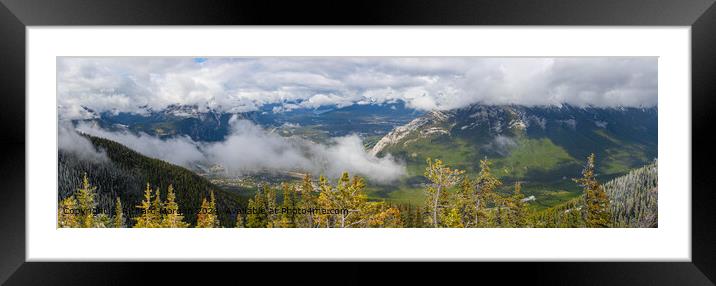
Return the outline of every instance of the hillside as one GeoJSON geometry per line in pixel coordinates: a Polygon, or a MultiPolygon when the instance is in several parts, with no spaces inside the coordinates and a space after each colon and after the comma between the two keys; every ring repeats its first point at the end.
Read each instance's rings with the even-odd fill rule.
{"type": "MultiPolygon", "coordinates": [[[[109,160],[101,161],[83,159],[75,154],[60,150],[58,156],[58,200],[73,193],[81,184],[83,174],[86,172],[91,183],[97,187],[98,199],[98,207],[104,209],[113,209],[115,197],[120,197],[125,209],[132,209],[141,201],[143,192],[148,182],[154,189],[161,187],[161,197],[166,198],[166,191],[169,184],[173,184],[177,197],[177,203],[184,208],[199,208],[202,198],[208,198],[212,189],[215,193],[218,210],[231,210],[246,204],[245,200],[235,194],[224,191],[204,178],[184,168],[159,160],[144,156],[118,143],[105,139],[90,136],[86,136],[98,150],[103,150],[109,160]]],[[[219,213],[219,218],[223,225],[233,225],[234,217],[224,213],[219,213]]],[[[196,215],[186,215],[186,220],[193,224],[196,219],[196,215]]],[[[132,217],[136,214],[125,212],[128,217],[132,217]]]]}
{"type": "MultiPolygon", "coordinates": [[[[401,192],[406,196],[423,181],[422,176],[426,158],[439,158],[449,164],[473,174],[479,171],[478,164],[480,159],[488,158],[493,162],[496,175],[507,182],[522,181],[527,195],[537,195],[538,207],[548,207],[576,196],[578,188],[570,179],[580,176],[582,159],[592,152],[596,154],[599,177],[604,181],[625,174],[631,170],[647,164],[657,156],[658,116],[656,108],[584,108],[565,105],[558,107],[553,106],[483,105],[478,104],[454,110],[430,112],[394,129],[377,142],[370,152],[380,157],[388,153],[407,162],[410,178],[404,180],[401,192]]],[[[421,200],[414,197],[411,201],[421,200]]]]}
{"type": "MultiPolygon", "coordinates": [[[[613,227],[627,227],[650,228],[658,227],[658,164],[656,160],[654,162],[631,171],[626,175],[618,177],[603,184],[610,201],[609,209],[611,214],[613,227]]],[[[539,222],[536,227],[583,227],[580,223],[579,215],[583,207],[583,197],[579,196],[564,203],[544,210],[535,214],[534,221],[539,222]]]]}

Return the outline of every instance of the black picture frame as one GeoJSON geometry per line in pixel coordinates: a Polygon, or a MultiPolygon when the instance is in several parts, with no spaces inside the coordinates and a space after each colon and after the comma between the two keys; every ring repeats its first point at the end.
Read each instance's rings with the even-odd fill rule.
{"type": "Polygon", "coordinates": [[[334,278],[342,284],[349,282],[363,283],[378,280],[372,273],[396,273],[395,281],[442,279],[442,283],[461,277],[457,273],[469,271],[470,275],[493,275],[500,272],[513,271],[519,275],[502,276],[509,282],[524,281],[532,284],[597,285],[713,285],[716,279],[716,192],[711,166],[716,160],[709,136],[715,118],[716,80],[716,7],[713,0],[688,1],[670,0],[545,0],[537,1],[515,0],[489,1],[453,0],[433,1],[422,0],[318,1],[268,1],[252,0],[184,1],[111,0],[101,1],[73,0],[0,0],[0,93],[2,109],[0,113],[2,156],[0,160],[0,242],[0,281],[8,285],[82,285],[146,283],[147,276],[167,282],[208,282],[241,273],[264,277],[270,281],[285,279],[295,282],[318,283],[317,276],[327,285],[334,278]],[[298,267],[259,263],[237,265],[224,263],[174,263],[26,262],[25,227],[25,137],[25,59],[27,26],[132,25],[290,25],[580,25],[691,26],[692,108],[691,150],[692,190],[691,262],[581,262],[483,263],[443,267],[440,275],[429,275],[435,268],[433,264],[411,263],[400,268],[383,264],[343,263],[324,263],[298,267]],[[173,275],[159,274],[171,270],[173,275]]]}

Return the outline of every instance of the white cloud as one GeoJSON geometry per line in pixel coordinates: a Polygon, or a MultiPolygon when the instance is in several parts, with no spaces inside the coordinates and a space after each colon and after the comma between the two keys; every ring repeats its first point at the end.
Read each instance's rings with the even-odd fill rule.
{"type": "Polygon", "coordinates": [[[77,128],[80,132],[112,140],[128,147],[146,156],[156,158],[178,165],[190,167],[192,162],[199,162],[204,160],[204,156],[194,141],[188,137],[181,136],[165,140],[143,133],[137,135],[125,131],[111,132],[89,124],[80,124],[77,128]]]}
{"type": "Polygon", "coordinates": [[[421,109],[449,109],[480,102],[490,104],[556,105],[565,103],[582,106],[653,106],[657,104],[657,58],[498,58],[452,57],[389,58],[379,57],[302,58],[294,57],[246,58],[211,58],[199,64],[191,58],[158,58],[59,58],[58,63],[58,101],[62,117],[72,118],[82,116],[79,105],[102,111],[110,110],[135,111],[144,104],[159,110],[169,104],[192,104],[233,111],[253,110],[266,103],[303,102],[302,106],[311,108],[322,105],[348,105],[360,102],[381,102],[398,99],[404,99],[410,106],[421,109]]]}
{"type": "Polygon", "coordinates": [[[320,144],[297,138],[288,138],[268,132],[264,129],[248,121],[231,118],[232,130],[223,142],[206,143],[196,142],[187,137],[177,137],[169,139],[161,139],[145,134],[136,135],[128,132],[112,132],[87,124],[79,124],[78,130],[96,136],[116,141],[144,155],[187,167],[192,168],[195,163],[210,164],[220,164],[233,174],[244,174],[265,171],[273,172],[288,171],[303,171],[335,178],[343,171],[367,177],[371,181],[381,183],[389,183],[406,174],[405,166],[389,156],[378,158],[369,154],[365,149],[360,138],[356,135],[334,138],[330,144],[320,144]]]}
{"type": "Polygon", "coordinates": [[[58,127],[58,149],[75,154],[83,159],[98,162],[102,162],[107,160],[106,154],[101,150],[97,150],[88,139],[77,133],[76,130],[66,123],[61,123],[58,127]]]}

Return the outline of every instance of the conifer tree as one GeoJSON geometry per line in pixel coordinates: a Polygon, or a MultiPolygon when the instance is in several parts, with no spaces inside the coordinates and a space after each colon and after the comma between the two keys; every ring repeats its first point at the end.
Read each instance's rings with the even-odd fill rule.
{"type": "Polygon", "coordinates": [[[140,215],[134,218],[136,222],[134,226],[136,228],[148,228],[159,227],[154,223],[158,220],[155,218],[158,214],[153,211],[152,206],[152,190],[149,183],[147,183],[144,194],[144,198],[140,204],[140,205],[135,206],[140,209],[140,215]]]}
{"type": "Polygon", "coordinates": [[[281,226],[281,218],[277,212],[276,191],[267,184],[264,184],[264,193],[266,197],[264,201],[265,203],[265,207],[267,218],[267,222],[266,227],[273,228],[281,226]]]}
{"type": "Polygon", "coordinates": [[[263,228],[267,226],[267,218],[265,198],[263,191],[259,188],[253,199],[249,200],[247,211],[246,227],[251,228],[263,228]]]}
{"type": "Polygon", "coordinates": [[[283,194],[283,198],[281,214],[281,227],[288,228],[292,228],[296,227],[296,216],[294,212],[296,207],[295,198],[294,199],[295,190],[294,186],[286,183],[282,183],[283,194]]]}
{"type": "Polygon", "coordinates": [[[424,219],[423,218],[423,211],[421,207],[419,206],[417,206],[415,211],[414,222],[414,227],[418,228],[422,228],[423,226],[424,219]]]}
{"type": "Polygon", "coordinates": [[[452,228],[460,228],[464,227],[461,216],[456,208],[452,208],[448,213],[448,214],[445,218],[443,223],[445,227],[452,228]]]}
{"type": "Polygon", "coordinates": [[[237,212],[236,220],[235,224],[235,228],[243,228],[245,227],[244,222],[243,216],[242,216],[241,212],[237,212]]]}
{"type": "Polygon", "coordinates": [[[88,228],[95,227],[95,220],[94,222],[95,214],[94,212],[96,204],[95,202],[96,192],[96,187],[90,185],[86,172],[83,177],[82,187],[77,190],[76,196],[79,208],[81,212],[80,221],[80,226],[84,228],[88,228]]]}
{"type": "Polygon", "coordinates": [[[301,209],[306,210],[306,214],[297,217],[297,226],[300,227],[311,228],[316,227],[316,225],[313,212],[309,210],[314,210],[317,206],[317,196],[315,193],[312,180],[310,174],[306,174],[301,185],[300,192],[300,198],[297,203],[298,208],[301,209]]]}
{"type": "MultiPolygon", "coordinates": [[[[178,204],[175,201],[176,197],[173,186],[170,184],[167,189],[167,203],[163,204],[162,219],[161,226],[167,228],[185,228],[189,226],[188,224],[183,221],[184,216],[180,212],[178,204]]],[[[156,193],[159,194],[159,192],[156,193]]]]}
{"type": "Polygon", "coordinates": [[[517,227],[519,228],[527,226],[527,205],[523,202],[524,196],[521,190],[521,183],[516,181],[515,186],[514,193],[509,199],[510,204],[509,207],[511,211],[510,216],[510,223],[513,227],[517,227]]]}
{"type": "Polygon", "coordinates": [[[582,172],[582,178],[576,179],[574,180],[583,187],[584,191],[583,199],[584,204],[584,208],[583,208],[586,225],[588,227],[610,227],[611,217],[609,209],[609,199],[603,187],[595,178],[595,156],[593,153],[588,156],[586,164],[582,172]]]}
{"type": "Polygon", "coordinates": [[[154,202],[153,200],[151,208],[154,212],[153,220],[154,219],[153,225],[157,227],[162,227],[162,219],[163,203],[160,197],[160,188],[158,187],[155,191],[154,202]]]}
{"type": "Polygon", "coordinates": [[[393,207],[385,207],[383,203],[377,203],[376,205],[380,210],[376,213],[372,215],[368,218],[367,226],[371,227],[394,228],[399,228],[404,226],[403,221],[401,217],[401,212],[397,208],[393,207]]]}
{"type": "MultiPolygon", "coordinates": [[[[489,203],[498,204],[499,198],[495,191],[502,183],[496,176],[492,174],[489,161],[485,159],[486,160],[480,160],[480,171],[474,183],[474,191],[470,197],[474,208],[474,213],[472,213],[472,219],[471,226],[479,227],[482,223],[481,218],[486,218],[485,210],[488,204],[489,203]]],[[[496,223],[495,216],[492,216],[493,223],[496,223]]]]}
{"type": "Polygon", "coordinates": [[[374,215],[379,214],[380,209],[372,208],[367,203],[367,196],[364,191],[366,185],[363,177],[355,176],[351,179],[348,173],[344,172],[340,178],[333,197],[335,201],[333,204],[337,209],[342,210],[337,216],[337,226],[344,228],[349,227],[355,227],[363,224],[374,215]]]}
{"type": "Polygon", "coordinates": [[[78,209],[78,203],[74,196],[69,196],[59,202],[58,207],[58,228],[76,228],[80,227],[80,217],[75,213],[78,209]]]}
{"type": "Polygon", "coordinates": [[[125,218],[124,218],[122,206],[121,201],[119,197],[116,198],[115,207],[115,214],[113,218],[113,227],[118,228],[124,228],[125,226],[125,218]]]}
{"type": "MultiPolygon", "coordinates": [[[[326,177],[320,175],[318,184],[319,192],[317,200],[317,207],[328,210],[338,208],[334,205],[335,201],[334,195],[333,188],[326,177]]],[[[318,211],[314,216],[315,223],[320,227],[325,227],[329,228],[334,227],[335,219],[334,214],[323,213],[318,211]]]]}
{"type": "Polygon", "coordinates": [[[476,203],[474,182],[468,176],[464,176],[461,181],[458,189],[453,200],[453,208],[457,210],[460,215],[464,227],[477,227],[474,218],[478,216],[478,211],[485,212],[477,208],[476,207],[476,203]]]}
{"type": "Polygon", "coordinates": [[[427,160],[427,166],[424,175],[430,182],[426,190],[427,196],[426,207],[431,211],[430,223],[434,227],[440,227],[440,221],[439,221],[441,212],[446,206],[448,202],[447,190],[453,186],[458,182],[459,178],[463,171],[451,169],[451,168],[444,166],[442,160],[436,159],[434,163],[429,157],[427,160]]]}
{"type": "Polygon", "coordinates": [[[214,193],[212,190],[210,193],[210,200],[208,201],[204,198],[202,202],[201,208],[199,213],[197,216],[197,228],[216,228],[220,227],[218,219],[215,198],[214,193]]]}

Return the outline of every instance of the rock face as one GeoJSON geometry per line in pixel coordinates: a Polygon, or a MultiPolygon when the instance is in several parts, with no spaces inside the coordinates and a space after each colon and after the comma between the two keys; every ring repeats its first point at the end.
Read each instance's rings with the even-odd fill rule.
{"type": "Polygon", "coordinates": [[[511,138],[517,137],[540,138],[548,138],[555,142],[564,142],[568,145],[571,140],[588,147],[594,136],[601,136],[617,142],[635,142],[641,144],[656,144],[657,132],[657,108],[608,108],[576,107],[567,105],[559,106],[542,106],[532,107],[513,105],[483,105],[477,104],[462,108],[446,111],[433,111],[415,119],[405,125],[395,128],[381,139],[371,150],[371,154],[380,156],[386,149],[406,146],[419,139],[436,138],[440,136],[457,137],[473,142],[488,142],[498,137],[511,138]]]}
{"type": "Polygon", "coordinates": [[[370,154],[375,156],[385,149],[387,147],[403,141],[408,135],[412,134],[416,131],[420,133],[420,137],[429,137],[436,134],[450,134],[449,130],[440,126],[449,121],[452,117],[447,113],[440,111],[432,111],[422,116],[417,118],[405,125],[396,127],[377,142],[375,146],[370,150],[370,154]]]}

